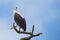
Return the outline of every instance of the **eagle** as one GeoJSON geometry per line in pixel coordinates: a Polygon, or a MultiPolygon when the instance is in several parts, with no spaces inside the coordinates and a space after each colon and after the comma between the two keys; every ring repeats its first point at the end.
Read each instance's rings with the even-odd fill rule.
{"type": "Polygon", "coordinates": [[[19,27],[21,29],[24,31],[26,31],[26,22],[25,18],[21,15],[21,13],[17,11],[17,7],[15,7],[13,13],[14,11],[14,18],[15,22],[19,27]]]}

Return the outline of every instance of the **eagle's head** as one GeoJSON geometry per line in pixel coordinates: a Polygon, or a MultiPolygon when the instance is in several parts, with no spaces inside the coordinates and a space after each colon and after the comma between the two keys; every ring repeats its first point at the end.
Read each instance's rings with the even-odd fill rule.
{"type": "Polygon", "coordinates": [[[16,8],[15,6],[14,11],[17,11],[17,7],[16,8]]]}
{"type": "Polygon", "coordinates": [[[15,7],[13,11],[15,13],[17,11],[17,7],[15,7]]]}

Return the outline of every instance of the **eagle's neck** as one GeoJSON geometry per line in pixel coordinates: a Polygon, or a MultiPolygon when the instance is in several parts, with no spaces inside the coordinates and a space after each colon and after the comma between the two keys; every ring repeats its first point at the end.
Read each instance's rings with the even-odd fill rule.
{"type": "Polygon", "coordinates": [[[17,13],[18,14],[23,18],[24,18],[21,14],[21,13],[15,10],[13,12],[15,15],[17,13]]]}

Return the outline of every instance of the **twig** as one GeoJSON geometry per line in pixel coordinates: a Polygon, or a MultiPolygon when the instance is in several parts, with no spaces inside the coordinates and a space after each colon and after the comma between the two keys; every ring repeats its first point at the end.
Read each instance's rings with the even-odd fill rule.
{"type": "Polygon", "coordinates": [[[32,31],[32,35],[34,31],[34,26],[33,24],[32,31]]]}

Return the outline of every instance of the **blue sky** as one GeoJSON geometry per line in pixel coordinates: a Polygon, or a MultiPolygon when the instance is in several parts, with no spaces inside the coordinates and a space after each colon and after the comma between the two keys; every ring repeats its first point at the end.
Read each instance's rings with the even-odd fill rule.
{"type": "Polygon", "coordinates": [[[27,31],[31,31],[33,23],[35,25],[35,29],[34,34],[41,32],[43,33],[43,35],[36,37],[32,38],[32,40],[60,40],[60,0],[0,0],[0,40],[18,40],[22,37],[28,36],[27,35],[23,35],[17,34],[14,30],[10,30],[10,28],[11,28],[14,21],[14,19],[13,8],[17,6],[18,7],[18,11],[22,13],[21,14],[25,17],[27,25],[27,31]]]}

